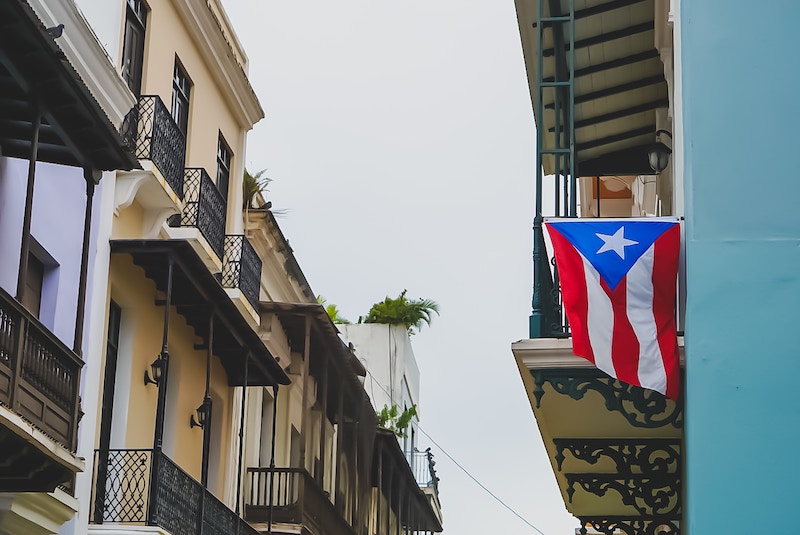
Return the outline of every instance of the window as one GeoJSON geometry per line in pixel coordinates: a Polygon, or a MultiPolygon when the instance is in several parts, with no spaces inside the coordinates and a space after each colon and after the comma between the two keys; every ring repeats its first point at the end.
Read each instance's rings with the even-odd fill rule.
{"type": "Polygon", "coordinates": [[[99,450],[107,450],[110,446],[114,396],[119,348],[121,320],[121,308],[112,300],[109,307],[106,357],[102,401],[102,411],[100,428],[99,445],[99,450]]]}
{"type": "Polygon", "coordinates": [[[229,186],[230,168],[232,156],[231,151],[220,133],[218,140],[217,157],[217,166],[216,183],[217,187],[225,199],[227,199],[229,186]]]}
{"type": "Polygon", "coordinates": [[[145,3],[141,0],[127,0],[124,41],[122,63],[122,76],[129,88],[139,98],[141,90],[145,37],[145,31],[148,9],[145,3]]]}
{"type": "Polygon", "coordinates": [[[33,254],[29,252],[27,270],[25,281],[26,288],[22,303],[35,317],[39,318],[40,314],[45,267],[42,261],[33,254]]]}
{"type": "Polygon", "coordinates": [[[174,71],[171,110],[172,116],[185,138],[188,131],[189,108],[191,87],[191,82],[176,57],[174,71]]]}

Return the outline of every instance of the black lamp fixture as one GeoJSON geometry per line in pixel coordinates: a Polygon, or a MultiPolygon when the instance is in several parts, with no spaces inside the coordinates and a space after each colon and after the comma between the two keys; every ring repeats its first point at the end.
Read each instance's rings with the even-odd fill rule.
{"type": "Polygon", "coordinates": [[[190,415],[190,427],[192,428],[196,427],[205,428],[209,414],[210,410],[210,398],[206,397],[203,402],[196,410],[197,419],[195,419],[195,415],[190,415]]]}
{"type": "Polygon", "coordinates": [[[672,150],[660,141],[660,135],[663,134],[667,136],[672,140],[671,132],[661,129],[656,131],[656,142],[648,147],[648,156],[649,164],[655,173],[659,174],[668,166],[672,150]]]}
{"type": "Polygon", "coordinates": [[[159,385],[162,376],[163,370],[163,361],[160,355],[151,363],[150,367],[152,371],[152,379],[150,375],[146,369],[144,372],[144,385],[153,384],[159,385]]]}

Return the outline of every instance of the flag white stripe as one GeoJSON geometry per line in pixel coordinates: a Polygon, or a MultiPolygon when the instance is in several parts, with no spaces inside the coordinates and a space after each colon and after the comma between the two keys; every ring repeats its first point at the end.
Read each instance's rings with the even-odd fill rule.
{"type": "Polygon", "coordinates": [[[641,386],[666,394],[667,379],[661,349],[658,342],[656,322],[653,312],[653,301],[654,297],[652,279],[655,245],[651,245],[645,253],[633,265],[626,278],[626,300],[627,316],[638,340],[640,349],[638,367],[638,375],[641,386]]]}
{"type": "Polygon", "coordinates": [[[616,373],[612,358],[612,340],[614,315],[611,301],[601,286],[599,274],[580,252],[586,284],[588,307],[586,324],[589,338],[597,368],[616,378],[616,373]]]}

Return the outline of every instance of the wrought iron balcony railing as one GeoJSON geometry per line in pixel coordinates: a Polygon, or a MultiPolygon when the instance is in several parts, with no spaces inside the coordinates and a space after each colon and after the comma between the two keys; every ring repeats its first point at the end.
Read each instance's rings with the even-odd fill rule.
{"type": "Polygon", "coordinates": [[[534,224],[534,249],[533,253],[534,283],[532,305],[533,312],[530,318],[530,338],[566,338],[570,336],[569,325],[562,305],[560,287],[554,257],[550,257],[547,251],[542,220],[538,217],[534,224]]]}
{"type": "Polygon", "coordinates": [[[354,535],[355,531],[337,510],[327,495],[306,470],[298,468],[274,468],[248,467],[247,472],[249,490],[246,495],[245,518],[253,522],[267,522],[271,501],[273,512],[273,522],[300,524],[317,526],[315,532],[324,528],[324,532],[333,535],[354,535]]]}
{"type": "Polygon", "coordinates": [[[159,96],[140,96],[138,104],[126,115],[121,130],[122,138],[140,160],[150,160],[158,169],[175,194],[182,199],[184,195],[184,170],[186,147],[186,140],[170,113],[159,96]]]}
{"type": "Polygon", "coordinates": [[[170,226],[193,227],[199,229],[201,233],[217,256],[222,260],[223,256],[225,237],[226,213],[227,205],[226,200],[203,168],[186,168],[184,176],[184,208],[182,213],[170,220],[170,226]]]}
{"type": "Polygon", "coordinates": [[[83,361],[57,338],[34,316],[0,287],[0,401],[73,452],[77,446],[77,427],[80,416],[79,393],[79,380],[83,361]]]}
{"type": "Polygon", "coordinates": [[[159,526],[174,535],[258,535],[257,531],[178,466],[161,451],[148,449],[96,450],[91,516],[93,524],[117,523],[159,526]]]}
{"type": "Polygon", "coordinates": [[[425,451],[415,451],[409,454],[409,463],[415,476],[416,482],[420,488],[430,488],[434,490],[434,493],[438,495],[438,483],[439,479],[434,468],[435,464],[432,454],[429,449],[425,451]]]}
{"type": "Polygon", "coordinates": [[[226,288],[239,288],[253,308],[258,309],[262,261],[246,237],[242,235],[225,235],[223,268],[222,273],[222,285],[226,288]]]}

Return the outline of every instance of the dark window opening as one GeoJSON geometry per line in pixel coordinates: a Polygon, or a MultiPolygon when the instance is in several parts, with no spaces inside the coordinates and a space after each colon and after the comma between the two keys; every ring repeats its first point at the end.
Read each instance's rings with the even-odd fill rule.
{"type": "Polygon", "coordinates": [[[26,290],[24,294],[22,303],[35,317],[39,318],[40,314],[42,297],[42,292],[45,268],[43,262],[33,254],[29,252],[27,271],[25,279],[26,290]]]}
{"type": "Polygon", "coordinates": [[[217,187],[225,199],[227,199],[230,175],[230,169],[232,157],[231,151],[220,133],[218,140],[217,157],[217,166],[216,183],[217,187]]]}
{"type": "Polygon", "coordinates": [[[191,86],[191,82],[188,76],[176,58],[174,70],[171,110],[172,116],[185,138],[188,131],[189,109],[191,86]]]}
{"type": "Polygon", "coordinates": [[[115,383],[119,348],[121,317],[121,308],[112,299],[109,310],[106,355],[102,401],[102,410],[99,441],[99,448],[106,451],[110,445],[115,383]]]}
{"type": "Polygon", "coordinates": [[[141,0],[127,0],[124,41],[122,64],[122,76],[129,88],[138,98],[141,94],[141,89],[143,66],[146,24],[148,9],[145,3],[141,0]]]}

